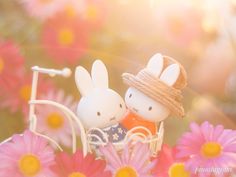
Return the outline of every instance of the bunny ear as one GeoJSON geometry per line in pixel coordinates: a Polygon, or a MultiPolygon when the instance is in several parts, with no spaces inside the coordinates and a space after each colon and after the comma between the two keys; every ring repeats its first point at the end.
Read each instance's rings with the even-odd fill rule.
{"type": "Polygon", "coordinates": [[[95,87],[104,88],[108,88],[109,83],[108,78],[108,73],[106,67],[102,61],[100,60],[96,60],[93,64],[91,74],[92,74],[92,78],[94,86],[95,87]]]}
{"type": "Polygon", "coordinates": [[[79,66],[76,68],[75,75],[75,79],[77,87],[79,90],[82,96],[85,96],[89,94],[93,88],[93,84],[91,78],[91,77],[87,70],[81,66],[79,66]]]}
{"type": "Polygon", "coordinates": [[[159,76],[163,69],[164,64],[164,60],[162,55],[159,53],[155,54],[154,56],[152,56],[147,65],[147,69],[156,77],[160,77],[159,76]]]}
{"type": "Polygon", "coordinates": [[[178,64],[173,64],[169,66],[163,71],[163,72],[160,77],[160,81],[161,80],[167,84],[167,85],[172,86],[175,84],[179,77],[180,73],[180,68],[178,64]]]}

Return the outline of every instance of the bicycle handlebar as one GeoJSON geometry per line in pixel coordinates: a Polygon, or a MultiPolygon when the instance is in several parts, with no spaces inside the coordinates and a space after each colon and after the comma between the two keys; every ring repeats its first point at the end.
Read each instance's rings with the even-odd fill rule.
{"type": "Polygon", "coordinates": [[[65,68],[61,70],[51,69],[43,68],[37,67],[39,66],[35,66],[31,68],[33,69],[31,70],[46,74],[48,74],[52,77],[57,76],[55,75],[60,75],[64,77],[70,77],[70,76],[72,72],[69,68],[65,68]]]}

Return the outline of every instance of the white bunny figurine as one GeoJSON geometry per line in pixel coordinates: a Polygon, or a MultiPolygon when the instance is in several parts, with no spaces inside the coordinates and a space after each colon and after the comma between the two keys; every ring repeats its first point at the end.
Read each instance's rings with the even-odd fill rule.
{"type": "MultiPolygon", "coordinates": [[[[119,123],[124,116],[127,110],[123,99],[118,93],[113,90],[109,88],[108,79],[108,73],[106,67],[102,61],[96,60],[93,64],[91,73],[91,77],[87,70],[81,66],[76,67],[75,78],[76,84],[82,96],[77,109],[77,114],[80,119],[87,130],[94,128],[98,128],[103,130],[108,137],[109,141],[113,142],[117,142],[123,139],[126,135],[126,131],[119,123]]],[[[104,139],[99,132],[94,133],[104,140],[104,139]]]]}
{"type": "MultiPolygon", "coordinates": [[[[164,120],[170,115],[171,111],[170,109],[166,107],[163,103],[158,101],[154,99],[153,95],[155,94],[155,85],[148,85],[144,77],[138,77],[141,72],[145,71],[151,75],[152,79],[160,81],[164,83],[169,87],[174,87],[177,81],[180,77],[180,75],[184,77],[180,84],[183,84],[177,89],[182,88],[186,85],[185,71],[180,64],[171,58],[167,59],[173,61],[166,66],[167,64],[164,57],[160,54],[155,54],[149,61],[145,69],[141,70],[137,76],[125,73],[123,76],[124,82],[127,77],[132,80],[129,84],[130,86],[127,91],[125,95],[125,101],[127,106],[130,111],[130,113],[123,121],[122,125],[127,129],[131,129],[137,126],[144,126],[150,130],[154,135],[156,131],[155,125],[159,122],[164,120]],[[132,81],[139,82],[141,84],[146,84],[146,87],[151,94],[148,95],[142,91],[142,88],[136,88],[132,85],[132,81]]],[[[182,113],[183,109],[181,106],[177,110],[182,113]]]]}

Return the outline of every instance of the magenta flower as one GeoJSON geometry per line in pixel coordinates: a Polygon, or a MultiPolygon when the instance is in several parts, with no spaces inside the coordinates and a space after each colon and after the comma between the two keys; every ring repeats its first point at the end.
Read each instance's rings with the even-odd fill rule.
{"type": "Polygon", "coordinates": [[[43,138],[36,135],[30,131],[26,130],[22,135],[14,135],[11,141],[0,145],[0,177],[50,177],[54,177],[54,175],[50,168],[50,166],[54,164],[54,153],[51,147],[49,147],[47,141],[43,138]]]}
{"type": "MultiPolygon", "coordinates": [[[[71,128],[68,120],[63,112],[57,108],[53,106],[47,105],[39,105],[36,107],[37,115],[37,131],[46,135],[58,142],[68,147],[72,145],[71,128]]],[[[47,100],[51,100],[62,104],[67,107],[71,110],[75,112],[77,104],[74,100],[72,96],[66,96],[63,90],[56,91],[51,89],[48,93],[40,97],[40,99],[47,100]]],[[[79,133],[78,131],[75,132],[79,133]]]]}
{"type": "MultiPolygon", "coordinates": [[[[178,150],[177,157],[184,158],[190,158],[186,162],[186,168],[193,172],[198,172],[198,169],[234,169],[236,162],[236,131],[234,130],[224,129],[224,127],[220,125],[214,126],[207,122],[205,122],[199,126],[199,125],[195,123],[191,123],[190,127],[191,131],[184,134],[180,140],[177,147],[178,150]]],[[[213,174],[213,170],[208,170],[209,175],[213,174]]]]}
{"type": "Polygon", "coordinates": [[[147,144],[139,143],[138,141],[133,148],[130,144],[123,147],[123,152],[119,153],[112,144],[100,148],[100,151],[107,161],[107,169],[111,171],[113,173],[113,177],[150,177],[154,176],[151,173],[151,172],[155,164],[155,160],[151,162],[150,157],[151,159],[151,153],[147,144]]]}
{"type": "Polygon", "coordinates": [[[105,171],[106,163],[104,160],[100,160],[95,158],[95,156],[91,154],[87,154],[84,158],[82,151],[80,150],[76,150],[78,151],[74,154],[70,155],[66,153],[59,153],[56,157],[56,164],[52,166],[53,171],[57,174],[57,177],[111,177],[111,172],[107,171],[105,171]]]}
{"type": "Polygon", "coordinates": [[[3,95],[5,95],[8,91],[10,86],[11,88],[15,83],[15,81],[19,79],[24,73],[24,59],[20,52],[20,51],[19,47],[15,44],[13,42],[9,41],[4,42],[0,41],[0,88],[1,86],[0,92],[0,96],[3,95]]]}
{"type": "Polygon", "coordinates": [[[156,157],[157,161],[154,171],[155,177],[190,177],[194,176],[190,174],[190,172],[185,169],[185,163],[186,159],[177,159],[176,156],[176,148],[170,148],[168,145],[164,144],[161,151],[159,153],[157,159],[156,157]]]}
{"type": "Polygon", "coordinates": [[[84,55],[87,49],[88,37],[88,31],[87,26],[89,25],[79,18],[71,18],[66,14],[60,14],[58,16],[47,21],[43,28],[42,37],[42,43],[45,50],[52,58],[55,62],[63,64],[67,63],[72,64],[73,64],[77,63],[82,55],[84,55]]]}
{"type": "MultiPolygon", "coordinates": [[[[32,76],[28,76],[26,72],[23,76],[14,81],[14,83],[10,86],[8,88],[4,95],[3,94],[2,99],[0,103],[0,107],[3,108],[9,108],[12,113],[14,113],[19,110],[24,114],[24,118],[27,119],[29,109],[29,105],[28,102],[30,99],[31,94],[31,90],[32,76]]],[[[47,92],[49,88],[52,88],[53,86],[51,82],[45,80],[40,77],[38,85],[37,96],[39,96],[43,93],[47,92]]]]}

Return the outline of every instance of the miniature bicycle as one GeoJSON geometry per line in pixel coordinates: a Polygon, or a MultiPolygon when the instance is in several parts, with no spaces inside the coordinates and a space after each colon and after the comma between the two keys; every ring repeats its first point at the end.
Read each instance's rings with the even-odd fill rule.
{"type": "MultiPolygon", "coordinates": [[[[53,77],[59,75],[65,77],[70,77],[71,73],[72,73],[70,69],[66,68],[59,70],[53,69],[41,68],[35,65],[32,69],[33,73],[32,84],[31,95],[29,103],[29,129],[36,134],[43,137],[53,143],[59,150],[64,151],[61,147],[56,141],[49,137],[37,132],[37,119],[35,105],[48,105],[53,106],[61,110],[65,115],[65,116],[69,121],[71,129],[72,135],[72,152],[75,153],[76,151],[76,131],[75,127],[79,127],[81,141],[82,145],[83,154],[85,155],[89,152],[95,151],[98,155],[97,147],[104,146],[109,143],[107,135],[99,128],[93,128],[86,131],[82,123],[77,115],[65,106],[59,103],[53,101],[47,100],[37,100],[37,89],[38,83],[39,73],[43,74],[47,74],[53,77]],[[105,142],[98,136],[92,133],[94,130],[98,131],[104,136],[105,142]]],[[[142,126],[136,127],[128,131],[123,141],[113,143],[117,150],[123,149],[124,145],[130,142],[134,143],[138,141],[148,144],[153,156],[157,155],[157,153],[161,148],[163,142],[164,128],[164,123],[161,121],[158,132],[153,136],[150,130],[142,126]],[[137,132],[137,130],[142,130],[143,133],[137,132]]],[[[1,144],[11,140],[10,138],[1,143],[1,144]]]]}

